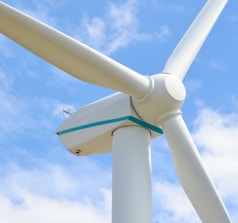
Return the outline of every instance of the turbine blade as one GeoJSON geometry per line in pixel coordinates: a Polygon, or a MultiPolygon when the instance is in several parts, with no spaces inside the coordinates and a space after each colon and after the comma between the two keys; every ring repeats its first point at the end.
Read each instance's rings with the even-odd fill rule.
{"type": "Polygon", "coordinates": [[[120,91],[137,98],[143,97],[147,92],[149,85],[149,79],[124,66],[106,56],[96,51],[68,36],[41,22],[36,20],[9,6],[2,2],[0,2],[0,32],[45,60],[68,73],[83,81],[120,91]]]}
{"type": "Polygon", "coordinates": [[[209,223],[213,222],[220,223],[230,223],[231,220],[216,190],[211,180],[207,174],[203,165],[199,154],[191,136],[181,115],[180,114],[169,119],[163,123],[163,130],[167,139],[176,170],[181,183],[185,191],[198,215],[203,223],[209,223]]]}
{"type": "Polygon", "coordinates": [[[226,4],[228,0],[208,0],[207,2],[193,22],[180,41],[175,49],[172,53],[167,61],[165,66],[163,72],[175,75],[182,80],[185,76],[190,66],[195,58],[210,32],[219,16],[226,4]]]}

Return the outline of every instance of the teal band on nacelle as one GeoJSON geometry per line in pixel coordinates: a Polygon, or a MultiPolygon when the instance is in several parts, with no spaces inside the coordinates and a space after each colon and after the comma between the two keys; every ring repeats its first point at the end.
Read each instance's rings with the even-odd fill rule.
{"type": "Polygon", "coordinates": [[[105,120],[96,122],[83,125],[63,130],[56,133],[58,135],[63,135],[72,132],[80,130],[97,126],[104,125],[116,122],[124,121],[125,120],[129,120],[141,126],[151,130],[160,134],[163,134],[163,130],[160,128],[156,126],[150,124],[132,116],[126,116],[122,117],[113,119],[105,120]]]}

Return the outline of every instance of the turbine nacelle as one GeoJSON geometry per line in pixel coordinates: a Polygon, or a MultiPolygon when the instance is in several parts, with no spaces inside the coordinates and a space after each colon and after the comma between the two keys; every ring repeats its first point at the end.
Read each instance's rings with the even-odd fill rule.
{"type": "Polygon", "coordinates": [[[112,151],[112,137],[113,131],[124,126],[141,126],[150,130],[152,139],[162,133],[162,130],[157,127],[167,117],[177,114],[185,98],[185,89],[183,84],[177,77],[167,74],[159,74],[148,78],[150,82],[150,87],[147,94],[142,98],[138,99],[131,98],[127,95],[120,93],[116,93],[86,106],[80,109],[62,123],[56,131],[57,134],[64,145],[69,151],[76,155],[92,155],[106,153],[112,151]]]}
{"type": "Polygon", "coordinates": [[[59,138],[66,148],[72,153],[76,155],[93,155],[98,154],[107,153],[112,151],[112,137],[113,131],[124,126],[141,126],[148,129],[151,133],[151,137],[153,138],[162,134],[162,130],[156,126],[150,124],[140,119],[140,118],[135,111],[131,102],[131,99],[128,95],[120,93],[116,93],[97,101],[82,108],[73,114],[60,125],[56,131],[59,138]]]}

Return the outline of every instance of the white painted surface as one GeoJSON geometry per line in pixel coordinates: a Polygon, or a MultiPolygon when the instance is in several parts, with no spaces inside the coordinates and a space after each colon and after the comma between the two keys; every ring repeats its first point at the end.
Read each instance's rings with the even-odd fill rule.
{"type": "Polygon", "coordinates": [[[116,130],[113,135],[113,163],[112,196],[112,223],[152,223],[152,215],[151,182],[151,168],[150,145],[150,135],[149,131],[143,128],[135,126],[129,126],[127,127],[123,127],[116,130]]]}

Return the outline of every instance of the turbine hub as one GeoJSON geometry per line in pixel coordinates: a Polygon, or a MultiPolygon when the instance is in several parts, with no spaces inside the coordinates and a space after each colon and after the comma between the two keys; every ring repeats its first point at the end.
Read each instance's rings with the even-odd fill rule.
{"type": "Polygon", "coordinates": [[[180,79],[173,75],[167,74],[162,73],[148,77],[150,81],[150,87],[147,94],[143,97],[138,99],[133,98],[132,101],[134,107],[139,116],[145,121],[150,123],[154,125],[158,125],[165,114],[172,113],[179,110],[183,103],[186,95],[186,91],[184,86],[180,79]]]}

